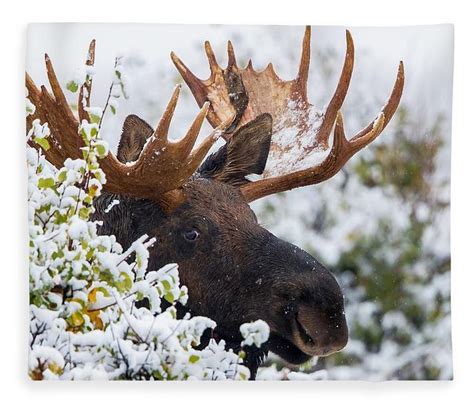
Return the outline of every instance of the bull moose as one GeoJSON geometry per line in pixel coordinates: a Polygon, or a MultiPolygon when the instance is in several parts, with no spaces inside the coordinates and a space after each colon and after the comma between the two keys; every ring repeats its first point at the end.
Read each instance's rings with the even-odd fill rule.
{"type": "MultiPolygon", "coordinates": [[[[320,262],[301,249],[278,238],[260,225],[248,203],[269,195],[325,181],[337,173],[354,154],[376,139],[387,125],[398,107],[404,84],[403,62],[399,66],[396,81],[388,101],[374,120],[350,139],[345,137],[341,107],[349,87],[354,61],[354,47],[351,35],[347,30],[345,60],[337,87],[324,113],[317,112],[307,99],[311,28],[307,27],[304,35],[300,65],[296,79],[285,81],[279,78],[270,63],[262,72],[255,71],[250,60],[246,68],[238,68],[232,43],[228,41],[228,65],[224,69],[219,66],[209,41],[204,44],[212,75],[206,80],[199,80],[175,54],[171,52],[171,59],[196,99],[200,110],[186,135],[178,141],[168,140],[169,126],[179,97],[180,87],[176,88],[155,130],[136,115],[126,117],[116,156],[111,152],[100,162],[107,179],[103,193],[95,202],[96,218],[102,221],[101,233],[114,235],[124,248],[144,234],[156,237],[157,241],[150,253],[149,267],[156,269],[170,262],[178,263],[181,280],[189,289],[189,299],[185,311],[210,317],[218,324],[211,336],[225,340],[228,347],[238,350],[241,339],[238,328],[243,323],[263,318],[270,326],[270,338],[263,348],[249,352],[245,361],[254,380],[258,366],[266,352],[271,351],[293,364],[300,364],[315,356],[325,356],[342,349],[348,340],[343,294],[335,278],[320,262]],[[202,123],[206,117],[215,130],[195,147],[202,123]],[[227,143],[209,156],[211,148],[220,137],[227,143]],[[119,199],[120,204],[106,211],[113,199],[119,199]],[[249,174],[262,175],[258,180],[249,181],[249,174]],[[323,151],[324,159],[316,161],[323,151]]],[[[27,73],[26,85],[36,110],[27,120],[31,122],[36,118],[48,123],[54,143],[44,154],[53,165],[61,168],[66,158],[81,158],[82,139],[77,135],[80,122],[90,119],[87,110],[90,100],[91,82],[85,83],[80,90],[77,118],[68,104],[47,54],[46,67],[52,94],[44,86],[38,89],[27,73]]],[[[89,48],[88,66],[95,62],[95,41],[89,48]]]]}

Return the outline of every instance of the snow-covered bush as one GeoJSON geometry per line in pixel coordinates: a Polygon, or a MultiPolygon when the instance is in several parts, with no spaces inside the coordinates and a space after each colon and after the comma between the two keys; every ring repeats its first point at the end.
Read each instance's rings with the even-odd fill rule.
{"type": "MultiPolygon", "coordinates": [[[[177,319],[176,302],[187,303],[187,288],[180,285],[177,264],[170,264],[156,271],[148,270],[148,249],[156,241],[144,235],[124,251],[113,236],[101,236],[97,234],[98,222],[90,219],[94,211],[93,201],[101,192],[105,177],[99,166],[100,158],[107,154],[108,146],[99,136],[99,125],[82,121],[80,133],[84,141],[83,159],[66,160],[63,168],[58,170],[48,163],[41,151],[29,146],[27,151],[29,190],[30,330],[29,376],[33,379],[144,379],[169,380],[204,379],[214,380],[223,379],[249,379],[249,370],[240,364],[243,356],[226,349],[224,341],[218,343],[213,340],[202,350],[196,349],[204,330],[215,327],[215,322],[206,317],[186,315],[183,319],[177,319]],[[145,298],[149,299],[150,309],[135,307],[135,302],[145,298]],[[172,306],[164,307],[162,299],[172,306]]],[[[261,320],[243,327],[244,340],[250,343],[260,343],[268,338],[267,326],[261,320]]],[[[46,150],[50,147],[48,124],[35,121],[28,137],[46,150]]],[[[35,110],[28,103],[29,113],[35,110]]]]}

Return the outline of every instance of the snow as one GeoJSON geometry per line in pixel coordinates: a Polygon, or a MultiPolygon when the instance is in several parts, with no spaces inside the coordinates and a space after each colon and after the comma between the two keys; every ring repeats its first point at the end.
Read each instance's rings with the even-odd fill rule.
{"type": "Polygon", "coordinates": [[[102,112],[103,108],[102,107],[98,107],[92,106],[90,107],[86,107],[85,110],[91,114],[97,117],[101,117],[102,116],[102,112]]]}
{"type": "Polygon", "coordinates": [[[68,234],[70,238],[75,240],[79,240],[87,236],[88,232],[88,223],[82,220],[77,217],[73,218],[75,219],[72,219],[68,229],[68,234]]]}
{"type": "Polygon", "coordinates": [[[55,349],[50,347],[40,346],[33,346],[29,356],[29,369],[33,370],[39,367],[40,364],[46,364],[48,367],[54,364],[59,368],[63,368],[65,363],[64,359],[60,352],[55,349]]]}
{"type": "Polygon", "coordinates": [[[113,207],[120,204],[120,200],[117,199],[113,199],[112,201],[107,207],[104,211],[105,213],[109,213],[113,207]]]}
{"type": "Polygon", "coordinates": [[[310,168],[319,164],[325,159],[329,152],[332,144],[328,148],[324,150],[317,147],[313,149],[308,153],[308,148],[313,145],[317,133],[325,115],[312,106],[307,113],[309,118],[302,126],[298,123],[300,118],[306,113],[298,103],[290,102],[286,114],[281,118],[281,122],[274,125],[275,130],[272,136],[272,142],[270,152],[265,170],[264,177],[268,177],[285,174],[304,169],[310,168]],[[287,124],[292,122],[292,126],[287,124]]]}
{"type": "MultiPolygon", "coordinates": [[[[39,119],[35,119],[32,124],[32,128],[28,131],[27,137],[28,139],[33,137],[40,138],[40,139],[48,137],[50,135],[50,131],[48,125],[48,123],[43,123],[45,124],[40,123],[39,119]]],[[[31,104],[31,106],[35,106],[33,105],[31,104]]]]}
{"type": "Polygon", "coordinates": [[[258,320],[250,323],[245,323],[240,326],[240,331],[244,339],[241,344],[249,346],[255,345],[257,347],[261,347],[262,343],[266,342],[269,338],[270,330],[268,324],[262,320],[258,320]]]}
{"type": "MultiPolygon", "coordinates": [[[[440,378],[452,378],[449,293],[450,280],[449,265],[444,273],[435,274],[435,264],[450,257],[450,206],[436,211],[429,204],[419,204],[414,212],[419,221],[428,223],[422,238],[421,249],[424,255],[403,274],[410,282],[406,295],[416,299],[415,304],[429,315],[440,315],[419,329],[409,322],[402,307],[384,312],[379,301],[367,298],[365,289],[359,280],[372,278],[379,271],[372,260],[383,261],[398,270],[406,234],[411,226],[412,203],[393,188],[370,188],[362,183],[356,171],[357,162],[374,159],[374,148],[382,146],[394,149],[399,135],[396,118],[373,145],[357,154],[338,175],[321,185],[302,188],[252,203],[260,222],[274,234],[301,247],[315,256],[331,269],[359,243],[374,238],[383,248],[357,260],[362,275],[355,277],[351,270],[340,270],[336,276],[346,296],[346,312],[351,331],[349,344],[341,355],[343,366],[328,358],[325,373],[303,371],[293,366],[276,368],[271,354],[267,366],[259,370],[258,379],[280,380],[313,378],[386,380],[399,378],[402,370],[409,370],[411,377],[422,378],[426,369],[440,370],[440,378]],[[383,326],[385,338],[380,348],[372,349],[355,334],[356,327],[383,326]],[[405,332],[410,336],[409,344],[400,343],[392,337],[405,332]],[[389,227],[381,234],[381,221],[388,222],[389,227]]],[[[168,59],[169,50],[174,50],[200,78],[209,74],[202,43],[206,39],[212,40],[219,62],[225,65],[225,41],[232,38],[239,61],[252,57],[255,68],[264,67],[271,60],[282,78],[291,80],[296,74],[302,27],[210,26],[141,26],[129,27],[92,25],[86,30],[79,25],[67,27],[36,25],[29,32],[28,70],[37,83],[45,83],[44,66],[41,59],[46,49],[53,56],[59,78],[69,78],[75,66],[82,64],[91,31],[97,31],[100,45],[94,77],[94,105],[104,106],[110,84],[114,82],[110,104],[117,108],[117,115],[106,114],[101,134],[115,150],[124,118],[131,113],[139,114],[154,128],[178,79],[168,59]],[[110,64],[122,52],[119,70],[130,99],[116,100],[124,94],[110,64]],[[66,51],[57,40],[63,35],[70,45],[66,51]],[[267,45],[255,52],[255,36],[267,45]],[[180,35],[164,36],[172,29],[180,35]],[[155,38],[167,38],[160,43],[155,38]]],[[[449,204],[450,132],[452,50],[443,28],[406,27],[402,29],[351,28],[356,44],[357,54],[352,83],[343,110],[348,138],[371,121],[388,96],[398,61],[405,60],[407,83],[402,102],[414,118],[413,137],[423,140],[431,136],[429,125],[439,113],[447,117],[440,127],[444,144],[438,155],[435,173],[431,179],[432,195],[449,204]]],[[[302,147],[310,143],[336,85],[344,53],[344,28],[314,27],[308,94],[313,104],[311,130],[301,133],[299,143],[290,142],[301,131],[297,126],[277,129],[272,142],[286,150],[285,160],[273,148],[266,170],[269,175],[307,168],[321,162],[329,152],[316,150],[303,158],[302,147]]],[[[65,260],[50,258],[68,240],[67,226],[45,232],[39,224],[51,214],[40,212],[45,205],[56,205],[65,211],[85,196],[74,186],[87,163],[81,160],[66,162],[66,179],[61,202],[52,190],[39,190],[35,186],[38,177],[32,170],[43,163],[35,151],[27,151],[30,177],[29,202],[30,234],[39,258],[48,259],[43,263],[31,263],[30,286],[42,290],[62,282],[62,276],[51,276],[46,269],[64,267],[65,260]]],[[[104,375],[99,358],[107,359],[110,350],[118,352],[118,341],[113,341],[112,334],[125,340],[120,345],[138,367],[143,350],[123,334],[129,323],[107,309],[99,312],[103,323],[115,324],[96,344],[108,342],[111,347],[92,358],[90,348],[74,351],[76,368],[62,377],[92,379],[104,375]]],[[[217,357],[212,360],[212,351],[222,352],[222,344],[212,343],[201,356],[207,367],[189,364],[190,350],[184,357],[178,344],[177,364],[192,372],[189,378],[224,378],[233,376],[218,369],[217,357]]],[[[153,309],[157,309],[164,285],[159,281],[173,281],[166,272],[160,272],[135,283],[122,298],[128,308],[137,294],[150,296],[153,309]]],[[[199,109],[184,85],[170,131],[170,139],[182,138],[199,109]]],[[[107,253],[114,252],[114,261],[100,263],[112,267],[116,261],[125,261],[124,253],[112,238],[100,239],[79,225],[72,225],[73,236],[91,236],[93,247],[105,246],[107,253]]],[[[133,309],[133,322],[142,335],[153,325],[153,316],[133,309]],[[145,319],[143,327],[134,320],[145,319]]],[[[32,306],[35,320],[66,326],[66,320],[53,311],[42,314],[32,306]]],[[[82,267],[88,264],[82,257],[70,264],[75,276],[69,283],[84,291],[80,276],[82,267]]],[[[133,269],[143,278],[146,261],[146,239],[138,242],[128,254],[137,249],[143,267],[133,269]]],[[[116,378],[125,374],[124,364],[112,364],[106,367],[107,378],[116,378]]],[[[114,298],[98,291],[95,306],[113,308],[114,298]]],[[[171,310],[159,319],[159,328],[164,332],[174,324],[171,310]]],[[[185,303],[188,290],[173,283],[172,295],[185,303]]],[[[44,343],[68,343],[69,337],[50,333],[51,339],[43,336],[44,343]]],[[[150,363],[157,365],[162,351],[154,351],[150,363]]],[[[36,123],[38,135],[47,135],[44,124],[36,123]]],[[[204,124],[200,139],[211,132],[209,125],[204,124]]],[[[55,176],[46,165],[42,177],[55,176]]],[[[238,358],[227,355],[229,369],[238,358]]],[[[249,341],[261,339],[261,334],[250,334],[249,341]]],[[[82,82],[87,68],[82,66],[83,73],[75,79],[82,82]]],[[[290,111],[297,115],[299,106],[292,104],[290,111]]],[[[379,171],[372,169],[374,179],[380,179],[379,171]]],[[[64,254],[71,263],[75,252],[64,254]]],[[[75,104],[77,95],[66,94],[75,104]]],[[[77,302],[67,309],[78,309],[77,302]]],[[[62,330],[50,327],[54,333],[62,330]]]]}

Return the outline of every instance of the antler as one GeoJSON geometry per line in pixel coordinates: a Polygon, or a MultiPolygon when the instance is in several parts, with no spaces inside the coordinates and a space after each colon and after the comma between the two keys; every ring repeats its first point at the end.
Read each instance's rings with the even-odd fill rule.
{"type": "Polygon", "coordinates": [[[342,115],[340,111],[349,87],[354,63],[354,45],[350,32],[346,30],[346,51],[344,63],[336,89],[324,113],[320,113],[307,100],[307,86],[310,58],[311,27],[307,26],[304,35],[300,65],[296,79],[284,81],[277,76],[271,63],[261,72],[255,72],[250,59],[246,68],[238,68],[232,43],[228,41],[228,65],[224,70],[218,65],[209,41],[205,43],[205,49],[209,62],[211,74],[208,80],[198,79],[173,52],[171,57],[175,65],[192,92],[199,105],[210,102],[208,121],[215,127],[224,117],[234,114],[235,118],[232,128],[237,128],[263,113],[269,113],[273,116],[274,128],[268,163],[262,179],[242,186],[241,190],[248,202],[271,194],[321,182],[335,175],[354,154],[377,138],[393,116],[400,102],[404,84],[404,74],[403,63],[399,64],[397,78],[390,97],[379,115],[361,131],[347,141],[344,132],[342,115]],[[330,149],[330,136],[334,127],[333,143],[330,149]]]}
{"type": "MultiPolygon", "coordinates": [[[[197,169],[211,147],[219,137],[222,132],[233,120],[233,116],[215,129],[199,146],[193,149],[204,119],[208,112],[209,104],[205,102],[185,136],[177,142],[169,141],[168,134],[170,123],[180,94],[180,86],[177,86],[156,129],[149,138],[137,160],[131,163],[121,163],[111,151],[100,163],[107,179],[104,189],[112,193],[128,195],[155,200],[167,211],[183,202],[183,193],[181,188],[197,169]]],[[[51,133],[50,149],[44,152],[47,160],[57,167],[61,167],[67,158],[84,158],[81,149],[85,145],[79,134],[80,124],[68,104],[58,80],[49,57],[45,55],[46,68],[53,95],[43,85],[39,90],[30,76],[26,73],[26,84],[29,98],[36,108],[33,115],[27,116],[28,129],[36,118],[48,123],[51,133]]],[[[81,86],[78,104],[78,114],[81,121],[90,119],[87,110],[90,105],[90,98],[92,82],[89,80],[81,86]]],[[[87,63],[93,66],[95,54],[95,41],[91,41],[87,63]]],[[[39,145],[30,140],[30,144],[39,149],[39,145]]]]}

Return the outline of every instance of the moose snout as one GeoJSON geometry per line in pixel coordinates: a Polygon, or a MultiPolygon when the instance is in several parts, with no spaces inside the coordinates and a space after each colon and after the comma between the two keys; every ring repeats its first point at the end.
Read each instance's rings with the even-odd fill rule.
{"type": "Polygon", "coordinates": [[[300,277],[301,287],[299,296],[294,306],[294,312],[291,324],[293,343],[303,352],[312,356],[327,356],[344,348],[348,340],[348,329],[344,309],[344,300],[341,288],[331,273],[318,263],[316,267],[303,273],[300,277]]]}
{"type": "Polygon", "coordinates": [[[294,344],[303,352],[312,356],[327,356],[344,348],[348,340],[348,330],[347,325],[343,311],[327,311],[319,309],[314,305],[306,304],[299,304],[292,323],[292,333],[294,344]]]}
{"type": "Polygon", "coordinates": [[[344,298],[341,289],[334,276],[320,263],[307,253],[290,245],[285,257],[284,263],[287,271],[284,278],[278,282],[278,297],[282,298],[284,304],[283,311],[286,321],[287,328],[285,337],[302,353],[309,356],[327,356],[344,348],[348,341],[348,329],[344,309],[344,298]]]}

